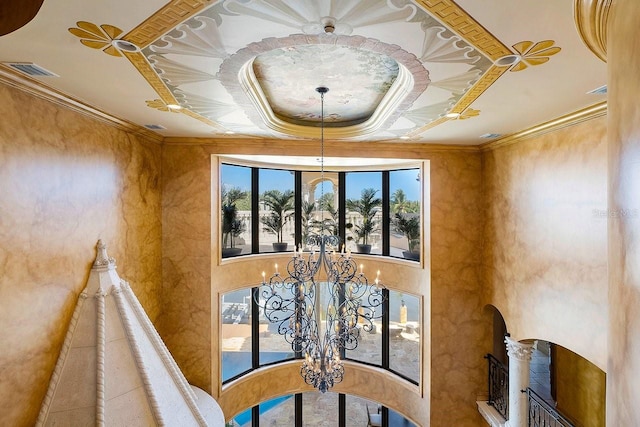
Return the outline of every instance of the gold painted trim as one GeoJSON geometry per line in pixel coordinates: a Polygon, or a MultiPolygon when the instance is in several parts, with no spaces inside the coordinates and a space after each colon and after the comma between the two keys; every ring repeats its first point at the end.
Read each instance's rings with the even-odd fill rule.
{"type": "MultiPolygon", "coordinates": [[[[499,67],[494,65],[478,80],[470,90],[466,92],[450,111],[452,113],[457,113],[462,115],[467,108],[480,97],[483,92],[485,91],[505,73],[509,70],[510,66],[504,67],[499,67]]],[[[449,121],[450,119],[446,117],[442,117],[427,124],[408,133],[407,136],[412,137],[416,136],[434,127],[449,121]]]]}
{"type": "Polygon", "coordinates": [[[474,19],[463,9],[452,0],[417,0],[416,2],[450,28],[494,61],[504,56],[513,54],[513,52],[474,19]]]}
{"type": "Polygon", "coordinates": [[[607,114],[607,103],[605,101],[563,116],[519,132],[478,146],[481,151],[491,151],[495,149],[513,144],[526,138],[538,136],[549,132],[554,131],[589,120],[602,116],[607,114]]]}
{"type": "Polygon", "coordinates": [[[607,25],[610,8],[613,0],[574,0],[574,18],[577,30],[581,38],[587,47],[602,61],[607,62],[607,25]]]}
{"type": "Polygon", "coordinates": [[[23,91],[31,95],[42,99],[100,121],[114,126],[124,131],[137,134],[153,142],[160,144],[163,142],[163,136],[157,133],[138,125],[109,114],[93,107],[64,93],[54,89],[44,84],[39,81],[15,71],[0,63],[0,82],[12,87],[23,91]]]}
{"type": "Polygon", "coordinates": [[[158,38],[171,30],[177,25],[183,22],[212,4],[212,0],[172,0],[148,18],[136,27],[127,33],[122,39],[133,43],[141,49],[143,49],[158,38]]]}
{"type": "Polygon", "coordinates": [[[151,65],[143,54],[139,52],[123,52],[125,56],[149,84],[158,95],[164,103],[168,105],[173,104],[179,104],[175,98],[164,82],[154,70],[151,65]]]}

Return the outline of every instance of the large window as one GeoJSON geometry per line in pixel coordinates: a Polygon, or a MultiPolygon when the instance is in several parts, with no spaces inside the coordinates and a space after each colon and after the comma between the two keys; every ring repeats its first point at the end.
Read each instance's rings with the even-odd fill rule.
{"type": "MultiPolygon", "coordinates": [[[[359,330],[358,346],[354,349],[345,350],[344,358],[350,360],[381,367],[390,371],[416,384],[420,383],[421,339],[421,299],[417,296],[392,290],[387,288],[383,293],[385,300],[377,313],[371,326],[359,320],[356,326],[359,330]]],[[[279,322],[270,323],[261,311],[258,304],[252,304],[254,296],[260,298],[257,288],[247,288],[223,294],[221,306],[222,338],[222,373],[223,383],[262,366],[296,358],[301,359],[304,355],[295,353],[290,345],[278,331],[279,322]]],[[[320,298],[322,307],[328,306],[328,289],[320,285],[320,298]]],[[[362,298],[366,300],[369,294],[365,293],[362,298]]]]}
{"type": "Polygon", "coordinates": [[[223,164],[221,168],[221,205],[222,257],[293,250],[295,245],[305,249],[310,236],[322,233],[340,236],[340,247],[344,246],[352,252],[396,257],[419,262],[421,250],[421,195],[420,168],[354,172],[328,172],[285,170],[239,166],[223,164]]]}
{"type": "Polygon", "coordinates": [[[308,427],[363,427],[368,425],[369,420],[381,422],[383,427],[414,427],[415,425],[400,414],[376,402],[355,396],[328,392],[324,394],[313,392],[307,392],[301,394],[282,396],[260,403],[257,407],[249,408],[234,418],[232,422],[233,426],[241,427],[280,426],[295,427],[299,426],[308,427]]]}

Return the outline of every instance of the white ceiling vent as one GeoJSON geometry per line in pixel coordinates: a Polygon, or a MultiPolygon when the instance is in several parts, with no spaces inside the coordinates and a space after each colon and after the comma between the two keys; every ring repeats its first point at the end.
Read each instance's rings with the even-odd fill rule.
{"type": "Polygon", "coordinates": [[[40,66],[33,63],[23,62],[5,62],[4,64],[22,73],[30,76],[39,77],[58,77],[60,76],[40,66]]]}
{"type": "Polygon", "coordinates": [[[160,125],[156,124],[145,124],[144,127],[151,130],[161,130],[166,129],[166,128],[160,125]]]}
{"type": "Polygon", "coordinates": [[[603,85],[603,86],[597,88],[593,90],[587,92],[587,94],[607,94],[607,85],[603,85]]]}

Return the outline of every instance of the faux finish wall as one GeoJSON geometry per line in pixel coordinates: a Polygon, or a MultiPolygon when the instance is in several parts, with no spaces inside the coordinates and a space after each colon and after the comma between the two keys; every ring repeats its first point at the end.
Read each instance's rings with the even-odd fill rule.
{"type": "Polygon", "coordinates": [[[160,146],[107,125],[0,84],[0,426],[30,426],[34,424],[80,291],[84,288],[95,253],[95,245],[100,237],[108,246],[109,254],[117,260],[119,275],[128,280],[153,321],[160,314],[161,248],[160,197],[160,146]]]}
{"type": "Polygon", "coordinates": [[[579,354],[605,371],[607,360],[607,325],[608,321],[607,290],[607,172],[606,117],[601,117],[486,152],[483,156],[486,213],[485,242],[485,283],[488,302],[500,310],[513,339],[540,339],[559,344],[579,354]]]}
{"type": "Polygon", "coordinates": [[[606,376],[602,370],[580,356],[560,346],[555,346],[553,361],[556,381],[557,410],[566,415],[579,426],[586,427],[598,427],[605,426],[606,376]]]}
{"type": "Polygon", "coordinates": [[[637,100],[640,93],[640,54],[640,40],[638,28],[638,17],[640,13],[640,1],[614,1],[609,21],[607,56],[609,68],[608,84],[609,90],[609,199],[609,208],[611,215],[609,222],[609,301],[611,309],[609,315],[609,361],[607,373],[607,426],[640,426],[640,408],[638,404],[640,393],[640,261],[640,105],[637,100]]]}
{"type": "MultiPolygon", "coordinates": [[[[481,157],[478,151],[424,149],[417,144],[381,144],[367,145],[366,157],[429,159],[431,188],[430,234],[431,250],[431,285],[425,282],[421,291],[428,305],[425,310],[425,329],[430,327],[432,336],[430,354],[425,354],[425,394],[420,413],[414,418],[423,422],[428,416],[432,426],[481,426],[483,422],[475,406],[476,397],[486,389],[486,369],[483,357],[491,348],[490,321],[483,317],[480,278],[481,273],[482,223],[481,157]]],[[[218,226],[211,228],[211,209],[217,209],[217,194],[211,190],[217,185],[217,168],[211,154],[317,155],[317,146],[306,142],[277,143],[253,140],[230,140],[204,145],[164,145],[163,154],[163,274],[167,303],[160,329],[161,334],[190,381],[218,396],[218,359],[217,344],[219,325],[217,308],[221,274],[232,276],[233,262],[221,269],[217,265],[218,226]]],[[[327,141],[325,145],[325,156],[353,156],[358,150],[327,141]]],[[[260,375],[261,380],[258,389],[269,390],[268,375],[260,375]]]]}

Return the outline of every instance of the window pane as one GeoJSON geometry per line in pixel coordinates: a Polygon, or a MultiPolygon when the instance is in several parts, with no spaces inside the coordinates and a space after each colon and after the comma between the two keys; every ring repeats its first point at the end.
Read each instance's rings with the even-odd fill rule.
{"type": "Polygon", "coordinates": [[[401,414],[390,409],[388,410],[389,416],[389,426],[400,427],[417,427],[415,424],[407,419],[401,414]]]}
{"type": "Polygon", "coordinates": [[[338,217],[338,174],[331,172],[325,172],[323,180],[321,172],[302,172],[302,241],[305,246],[310,235],[320,234],[324,229],[324,234],[338,235],[339,218],[338,217]]]}
{"type": "Polygon", "coordinates": [[[222,331],[222,380],[225,381],[251,369],[252,368],[251,347],[251,289],[249,288],[226,293],[222,296],[221,309],[222,331]]]}
{"type": "Polygon", "coordinates": [[[222,258],[251,253],[251,168],[224,164],[221,167],[221,198],[222,212],[221,216],[222,244],[222,258]]]}
{"type": "Polygon", "coordinates": [[[346,174],[346,210],[347,246],[352,252],[382,254],[382,190],[382,172],[354,172],[346,174]]]}
{"type": "MultiPolygon", "coordinates": [[[[359,316],[356,327],[359,329],[358,344],[356,349],[346,351],[346,358],[380,366],[382,363],[382,305],[376,308],[373,324],[369,326],[368,322],[359,316]]],[[[361,298],[362,303],[366,305],[371,292],[371,285],[363,294],[361,298]]],[[[370,280],[376,276],[369,276],[370,280]]]]}
{"type": "Polygon", "coordinates": [[[420,250],[420,237],[421,187],[419,169],[390,171],[390,213],[391,217],[390,238],[390,255],[418,261],[420,250]]]}
{"type": "MultiPolygon", "coordinates": [[[[378,418],[381,417],[381,407],[377,402],[351,395],[346,395],[346,427],[363,427],[368,425],[369,419],[366,411],[368,411],[373,422],[378,418]]],[[[395,424],[390,424],[390,426],[395,426],[395,424]]]]}
{"type": "MultiPolygon", "coordinates": [[[[260,310],[259,319],[259,363],[262,365],[295,358],[295,354],[290,343],[286,341],[284,336],[277,332],[281,322],[269,322],[265,315],[263,310],[260,310]]],[[[288,321],[285,325],[287,327],[288,321]]],[[[261,303],[264,304],[263,300],[261,303]]]]}
{"type": "Polygon", "coordinates": [[[233,421],[231,425],[234,427],[251,427],[252,423],[252,412],[251,408],[250,408],[245,411],[241,413],[233,419],[233,421]]]}
{"type": "Polygon", "coordinates": [[[307,392],[303,394],[303,426],[308,427],[338,427],[338,394],[331,392],[324,393],[314,392],[307,392]]]}
{"type": "Polygon", "coordinates": [[[260,252],[277,252],[289,250],[293,251],[295,229],[294,220],[294,172],[285,170],[259,169],[260,211],[260,233],[259,237],[260,247],[260,252]]]}
{"type": "Polygon", "coordinates": [[[389,338],[390,369],[417,383],[420,381],[420,348],[421,334],[420,315],[421,309],[419,297],[404,293],[393,291],[389,291],[389,298],[390,313],[389,338]]]}
{"type": "Polygon", "coordinates": [[[295,401],[292,394],[286,396],[278,397],[262,403],[259,405],[260,419],[260,426],[295,426],[295,401]]]}

